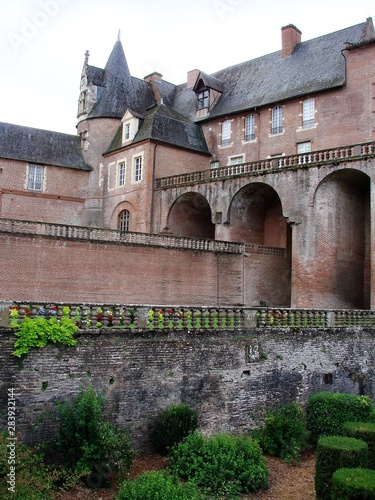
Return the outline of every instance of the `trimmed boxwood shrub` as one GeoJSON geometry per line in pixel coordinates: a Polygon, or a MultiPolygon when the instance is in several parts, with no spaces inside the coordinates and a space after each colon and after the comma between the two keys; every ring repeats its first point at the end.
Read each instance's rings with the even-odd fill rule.
{"type": "Polygon", "coordinates": [[[166,456],[170,447],[181,441],[189,434],[197,430],[198,420],[196,412],[190,408],[187,404],[183,403],[171,404],[157,415],[150,424],[150,440],[156,452],[166,456]]]}
{"type": "Polygon", "coordinates": [[[280,408],[267,412],[263,427],[254,434],[258,440],[264,452],[273,456],[277,456],[288,462],[298,463],[302,451],[307,448],[309,434],[306,427],[305,413],[300,405],[296,403],[290,403],[280,408]]]}
{"type": "Polygon", "coordinates": [[[119,494],[116,500],[155,500],[159,499],[178,500],[203,500],[204,498],[194,483],[181,483],[174,477],[163,471],[151,471],[144,473],[132,480],[124,481],[120,487],[119,494]]]}
{"type": "Polygon", "coordinates": [[[332,500],[373,500],[375,497],[375,470],[359,468],[341,468],[334,472],[332,479],[332,500]]]}
{"type": "Polygon", "coordinates": [[[318,439],[316,454],[316,465],[315,482],[316,500],[331,500],[332,475],[337,470],[344,467],[352,468],[359,467],[367,468],[368,452],[368,446],[364,441],[349,437],[343,436],[324,436],[318,439]]]}
{"type": "Polygon", "coordinates": [[[374,406],[371,400],[366,396],[358,396],[353,394],[339,393],[321,392],[313,394],[308,400],[305,408],[306,414],[307,427],[310,432],[313,442],[317,442],[320,436],[325,435],[341,435],[344,422],[352,421],[368,421],[372,419],[374,406]]]}
{"type": "Polygon", "coordinates": [[[346,422],[343,427],[343,434],[349,437],[353,437],[359,439],[361,439],[367,443],[368,447],[368,469],[375,469],[375,422],[346,422]]]}
{"type": "Polygon", "coordinates": [[[249,493],[268,486],[268,470],[266,461],[258,443],[249,437],[245,438],[226,434],[220,434],[206,438],[201,434],[196,432],[191,434],[180,443],[173,447],[169,456],[171,472],[183,479],[195,482],[207,496],[214,495],[220,495],[226,497],[237,496],[243,493],[249,493]]]}

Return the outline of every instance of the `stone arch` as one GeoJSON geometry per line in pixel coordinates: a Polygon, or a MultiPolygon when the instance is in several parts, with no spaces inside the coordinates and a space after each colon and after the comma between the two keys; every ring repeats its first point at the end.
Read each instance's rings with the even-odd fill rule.
{"type": "Polygon", "coordinates": [[[353,169],[341,169],[327,175],[319,184],[314,195],[314,202],[313,209],[315,232],[314,272],[315,302],[319,302],[326,307],[368,309],[370,305],[370,266],[371,262],[370,201],[370,177],[361,171],[353,169]]]}
{"type": "Polygon", "coordinates": [[[168,231],[178,236],[214,239],[215,235],[215,226],[212,222],[210,205],[204,196],[195,192],[188,192],[179,196],[174,202],[170,209],[168,216],[167,227],[168,231]]]}
{"type": "Polygon", "coordinates": [[[229,236],[230,240],[261,245],[285,248],[287,247],[288,227],[286,219],[283,215],[281,201],[278,194],[272,187],[267,184],[258,182],[254,182],[244,186],[236,193],[231,201],[228,212],[229,236]]]}
{"type": "Polygon", "coordinates": [[[126,201],[122,201],[117,205],[113,211],[111,219],[111,228],[116,230],[120,228],[118,226],[119,218],[120,214],[126,209],[129,213],[129,231],[136,231],[137,223],[137,212],[134,206],[130,202],[126,201]]]}

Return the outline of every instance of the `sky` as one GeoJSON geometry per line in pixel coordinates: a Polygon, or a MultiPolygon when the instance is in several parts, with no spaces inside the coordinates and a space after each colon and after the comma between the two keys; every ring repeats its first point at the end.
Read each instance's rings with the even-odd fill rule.
{"type": "Polygon", "coordinates": [[[364,22],[370,16],[375,21],[375,4],[373,0],[144,0],[11,0],[0,4],[0,58],[2,69],[0,81],[0,121],[71,134],[76,134],[76,117],[80,79],[86,50],[90,52],[89,64],[103,69],[119,34],[132,76],[141,78],[155,71],[161,73],[164,79],[175,84],[185,83],[188,70],[197,69],[210,73],[281,49],[281,27],[294,24],[302,33],[302,42],[364,22]]]}

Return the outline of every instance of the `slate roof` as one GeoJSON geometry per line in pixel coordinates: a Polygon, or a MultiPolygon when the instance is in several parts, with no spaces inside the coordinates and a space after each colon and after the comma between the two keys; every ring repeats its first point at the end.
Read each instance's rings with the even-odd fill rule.
{"type": "MultiPolygon", "coordinates": [[[[138,131],[132,142],[134,144],[149,139],[160,142],[206,154],[210,154],[201,127],[163,104],[161,104],[154,107],[145,114],[138,131]]],[[[120,126],[111,144],[106,153],[111,152],[122,147],[122,127],[120,126]]]]}
{"type": "Polygon", "coordinates": [[[149,106],[156,102],[151,89],[147,82],[133,77],[130,74],[126,59],[121,42],[118,40],[115,44],[106,65],[104,69],[100,71],[99,68],[88,65],[86,70],[88,80],[98,86],[97,93],[97,101],[93,108],[89,113],[88,118],[97,118],[101,117],[122,118],[126,110],[129,108],[139,113],[144,113],[149,106]]]}
{"type": "MultiPolygon", "coordinates": [[[[216,72],[210,75],[222,83],[222,95],[215,106],[211,111],[207,119],[235,113],[283,101],[292,98],[322,91],[341,86],[345,84],[345,61],[341,52],[346,42],[357,43],[361,41],[366,27],[366,22],[351,27],[307,41],[299,43],[291,56],[281,58],[281,50],[216,72]]],[[[177,111],[193,120],[195,116],[196,97],[192,89],[186,89],[186,83],[177,87],[172,107],[177,111]]]]}
{"type": "Polygon", "coordinates": [[[89,171],[93,169],[86,164],[81,153],[80,138],[78,136],[38,129],[0,122],[0,157],[3,158],[23,161],[46,165],[51,165],[79,170],[89,171]]]}

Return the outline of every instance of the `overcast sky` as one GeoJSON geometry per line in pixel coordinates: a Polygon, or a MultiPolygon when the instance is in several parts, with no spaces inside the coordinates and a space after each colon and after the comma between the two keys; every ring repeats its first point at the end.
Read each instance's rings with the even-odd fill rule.
{"type": "Polygon", "coordinates": [[[119,31],[131,74],[140,79],[154,71],[161,73],[164,79],[176,84],[185,83],[187,71],[197,68],[209,73],[279,50],[281,46],[281,27],[292,23],[302,31],[302,41],[307,40],[363,22],[369,17],[375,18],[375,4],[373,0],[174,0],[11,0],[0,4],[0,56],[2,71],[0,82],[0,121],[75,134],[80,77],[86,49],[90,52],[89,64],[103,68],[117,39],[119,31]]]}

